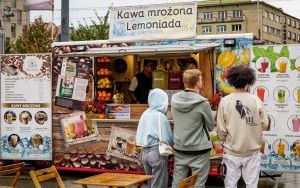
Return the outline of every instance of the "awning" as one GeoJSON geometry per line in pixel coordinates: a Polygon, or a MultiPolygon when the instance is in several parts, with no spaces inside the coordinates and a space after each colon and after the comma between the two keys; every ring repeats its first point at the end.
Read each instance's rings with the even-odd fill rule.
{"type": "Polygon", "coordinates": [[[135,55],[149,55],[170,54],[174,54],[193,53],[197,53],[201,51],[214,48],[220,46],[220,44],[216,43],[205,43],[203,44],[181,45],[171,45],[149,46],[138,46],[122,47],[100,48],[90,48],[88,51],[84,52],[77,52],[58,55],[56,56],[69,56],[67,57],[74,56],[99,56],[103,55],[108,56],[114,56],[135,55]]]}

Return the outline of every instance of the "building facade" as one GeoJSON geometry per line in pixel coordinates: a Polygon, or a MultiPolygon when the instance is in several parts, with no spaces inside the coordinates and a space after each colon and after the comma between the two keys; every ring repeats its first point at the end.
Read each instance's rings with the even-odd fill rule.
{"type": "Polygon", "coordinates": [[[254,33],[254,39],[262,42],[265,44],[291,44],[300,42],[300,19],[284,13],[282,9],[273,6],[264,2],[256,1],[248,1],[246,2],[223,3],[207,4],[201,3],[198,5],[197,34],[201,35],[204,34],[225,34],[248,33],[254,33]]]}
{"type": "Polygon", "coordinates": [[[24,26],[29,25],[30,21],[30,17],[28,12],[24,10],[24,5],[25,1],[23,0],[1,0],[0,3],[1,16],[0,25],[0,29],[2,40],[3,38],[5,42],[10,42],[15,40],[20,36],[22,35],[24,26]]]}

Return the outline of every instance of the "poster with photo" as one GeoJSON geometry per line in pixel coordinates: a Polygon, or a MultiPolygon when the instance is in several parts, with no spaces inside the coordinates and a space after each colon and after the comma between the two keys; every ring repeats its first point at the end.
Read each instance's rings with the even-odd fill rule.
{"type": "Polygon", "coordinates": [[[99,140],[101,140],[100,139],[96,123],[86,119],[85,113],[79,112],[77,113],[73,113],[68,115],[61,120],[63,133],[65,140],[66,146],[68,147],[71,145],[90,141],[99,140]]]}
{"type": "Polygon", "coordinates": [[[51,58],[51,54],[28,54],[24,55],[0,55],[1,63],[1,130],[0,134],[1,146],[1,159],[16,160],[52,160],[52,95],[52,81],[51,58]]]}
{"type": "Polygon", "coordinates": [[[300,90],[300,58],[299,54],[300,50],[300,45],[270,45],[268,46],[256,46],[252,48],[251,65],[256,71],[256,75],[257,79],[256,84],[252,87],[251,92],[259,97],[262,101],[266,111],[271,120],[271,130],[264,132],[264,141],[262,149],[263,154],[261,167],[263,171],[292,172],[300,172],[300,90]]]}
{"type": "Polygon", "coordinates": [[[136,137],[136,133],[133,131],[116,127],[112,127],[111,129],[111,133],[108,147],[107,154],[112,156],[134,162],[139,163],[141,162],[142,147],[136,146],[136,142],[135,141],[136,137]]]}
{"type": "Polygon", "coordinates": [[[56,92],[56,96],[73,100],[81,101],[85,101],[86,99],[87,89],[90,75],[91,75],[92,66],[93,62],[93,58],[89,57],[64,57],[63,60],[62,64],[61,73],[58,77],[58,82],[56,92]]]}

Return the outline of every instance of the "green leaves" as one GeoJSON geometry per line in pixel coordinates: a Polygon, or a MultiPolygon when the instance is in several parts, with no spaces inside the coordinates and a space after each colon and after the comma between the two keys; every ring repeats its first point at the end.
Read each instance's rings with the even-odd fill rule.
{"type": "Polygon", "coordinates": [[[290,69],[292,70],[296,70],[297,69],[296,66],[296,60],[298,59],[292,59],[290,60],[291,64],[290,69]]]}
{"type": "Polygon", "coordinates": [[[251,61],[256,62],[258,58],[266,56],[265,55],[265,49],[264,48],[254,47],[253,48],[253,52],[255,56],[255,58],[251,61]]]}
{"type": "Polygon", "coordinates": [[[282,47],[282,48],[280,52],[280,56],[283,57],[289,58],[290,56],[290,54],[287,46],[286,46],[282,47]]]}

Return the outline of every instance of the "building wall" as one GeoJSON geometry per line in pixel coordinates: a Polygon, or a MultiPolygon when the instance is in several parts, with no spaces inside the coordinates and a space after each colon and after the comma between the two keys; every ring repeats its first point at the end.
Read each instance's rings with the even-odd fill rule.
{"type": "Polygon", "coordinates": [[[24,10],[24,0],[13,0],[7,1],[4,0],[2,4],[1,2],[0,5],[1,10],[5,9],[6,10],[10,9],[10,12],[14,12],[14,16],[9,18],[1,17],[1,25],[4,30],[6,40],[14,41],[15,40],[20,36],[22,35],[24,26],[29,24],[30,20],[29,13],[24,10]]]}
{"type": "Polygon", "coordinates": [[[258,5],[256,1],[251,3],[235,3],[219,5],[202,5],[198,6],[198,19],[197,34],[223,34],[246,33],[253,33],[255,39],[260,39],[267,44],[300,43],[300,19],[291,16],[285,13],[280,9],[266,3],[260,2],[258,5]],[[231,26],[235,24],[241,24],[242,27],[240,31],[233,31],[231,26]],[[227,18],[221,20],[219,14],[220,11],[227,11],[227,18]],[[226,32],[219,32],[217,28],[220,25],[226,25],[226,32]],[[238,10],[242,11],[240,17],[236,18],[234,15],[234,11],[238,11],[238,10]],[[203,32],[203,27],[211,27],[211,32],[207,33],[203,32]],[[212,18],[208,19],[204,19],[208,12],[212,13],[212,18]],[[290,24],[286,24],[288,19],[290,19],[290,24]]]}

